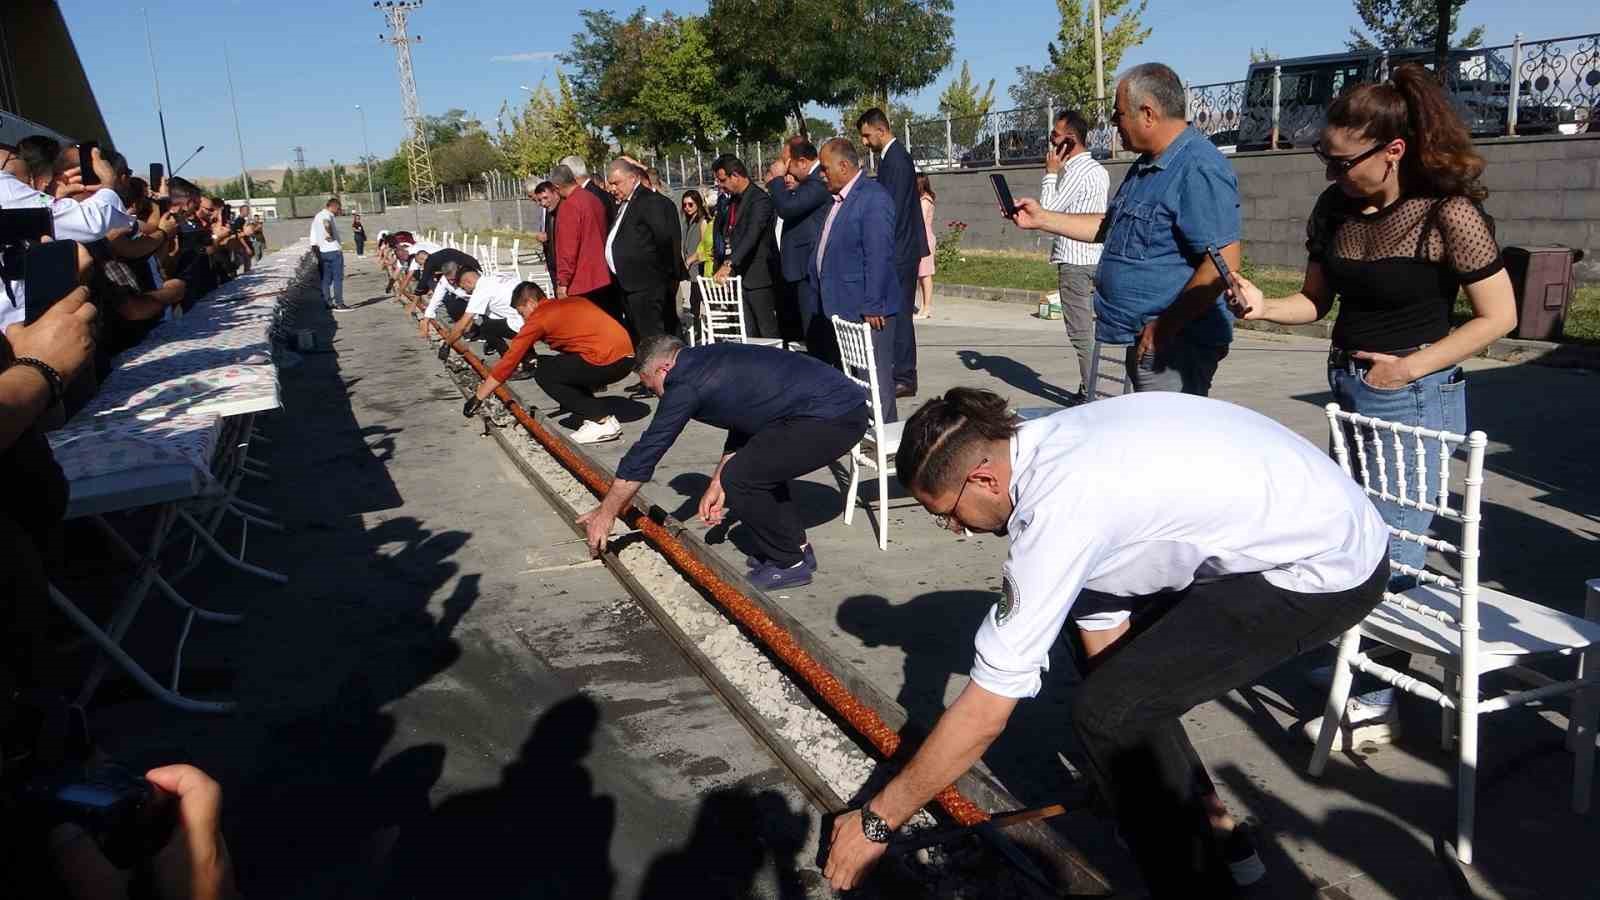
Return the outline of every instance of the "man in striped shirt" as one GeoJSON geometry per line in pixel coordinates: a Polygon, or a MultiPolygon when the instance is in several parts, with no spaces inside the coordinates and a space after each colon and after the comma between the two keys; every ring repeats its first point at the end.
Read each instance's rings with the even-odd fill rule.
{"type": "MultiPolygon", "coordinates": [[[[1056,114],[1051,136],[1051,148],[1046,155],[1040,203],[1047,210],[1064,213],[1104,213],[1107,208],[1109,176],[1105,168],[1093,159],[1086,142],[1088,124],[1077,110],[1065,109],[1056,114]]],[[[1080,372],[1079,393],[1086,396],[1088,374],[1094,341],[1094,319],[1093,302],[1094,280],[1101,253],[1101,245],[1057,236],[1052,245],[1050,261],[1058,265],[1058,281],[1065,328],[1078,359],[1080,372]]]]}

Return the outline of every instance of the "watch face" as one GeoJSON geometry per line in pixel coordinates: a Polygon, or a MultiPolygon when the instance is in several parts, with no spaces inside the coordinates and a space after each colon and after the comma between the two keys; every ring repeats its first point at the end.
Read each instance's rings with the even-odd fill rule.
{"type": "Polygon", "coordinates": [[[889,839],[891,830],[884,819],[863,806],[861,812],[862,816],[863,832],[869,840],[878,843],[886,843],[889,839]]]}

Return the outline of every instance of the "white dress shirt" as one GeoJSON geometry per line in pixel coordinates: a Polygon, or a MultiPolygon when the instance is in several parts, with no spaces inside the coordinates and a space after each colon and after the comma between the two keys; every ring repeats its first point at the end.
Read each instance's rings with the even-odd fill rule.
{"type": "MultiPolygon", "coordinates": [[[[110,188],[102,188],[83,199],[72,198],[54,199],[22,182],[9,172],[0,171],[0,209],[48,208],[51,212],[54,238],[62,240],[73,240],[82,243],[103,239],[110,231],[134,225],[132,217],[127,214],[120,198],[110,188]]],[[[5,296],[0,291],[0,330],[23,321],[26,315],[25,282],[20,279],[9,282],[10,296],[5,296]]]]}
{"type": "Polygon", "coordinates": [[[485,315],[506,320],[513,331],[520,331],[525,321],[512,305],[512,297],[520,281],[513,273],[501,273],[496,275],[481,275],[469,298],[466,314],[476,316],[485,315]]]}
{"type": "Polygon", "coordinates": [[[640,188],[636,185],[633,192],[618,206],[613,224],[607,238],[605,249],[605,256],[610,272],[614,275],[618,274],[613,255],[613,244],[625,214],[633,197],[640,188]]]}
{"type": "MultiPolygon", "coordinates": [[[[1106,211],[1109,189],[1109,175],[1103,166],[1092,158],[1091,152],[1085,151],[1069,158],[1057,174],[1044,173],[1039,204],[1049,211],[1073,214],[1102,214],[1106,211]]],[[[1101,257],[1102,245],[1098,243],[1084,242],[1058,236],[1052,243],[1050,262],[1058,264],[1097,265],[1101,257]]]]}
{"type": "MultiPolygon", "coordinates": [[[[1050,650],[1082,588],[1124,598],[1181,590],[1198,580],[1255,572],[1282,590],[1310,595],[1351,590],[1369,579],[1388,550],[1388,527],[1357,484],[1319,448],[1270,418],[1227,402],[1181,394],[1149,392],[1127,395],[1087,404],[1023,424],[1010,441],[1012,514],[1008,522],[1010,549],[1003,568],[1004,599],[987,614],[977,633],[973,680],[985,689],[1009,697],[1034,696],[1050,650]]],[[[1084,630],[1112,629],[1129,617],[1123,611],[1088,614],[1074,620],[1084,630]]]]}

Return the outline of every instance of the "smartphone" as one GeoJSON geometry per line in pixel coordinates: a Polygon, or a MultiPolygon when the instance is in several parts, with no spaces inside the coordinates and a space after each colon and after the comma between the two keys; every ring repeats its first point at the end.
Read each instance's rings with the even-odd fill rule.
{"type": "Polygon", "coordinates": [[[1209,245],[1204,249],[1212,264],[1217,271],[1224,286],[1222,296],[1231,309],[1238,310],[1238,303],[1231,289],[1230,270],[1226,262],[1215,247],[1209,245]]]}
{"type": "Polygon", "coordinates": [[[151,163],[149,167],[149,188],[153,194],[160,189],[161,182],[165,175],[164,164],[159,163],[151,163]]]}
{"type": "Polygon", "coordinates": [[[26,287],[26,303],[25,324],[32,324],[77,286],[78,243],[74,241],[61,240],[38,244],[28,249],[24,258],[24,280],[26,287]]]}
{"type": "Polygon", "coordinates": [[[45,207],[16,209],[0,209],[0,246],[27,245],[37,243],[42,236],[54,237],[53,228],[53,217],[50,209],[45,207]]]}
{"type": "Polygon", "coordinates": [[[1058,142],[1053,143],[1053,147],[1058,154],[1069,152],[1075,147],[1075,139],[1070,135],[1058,142]]]}
{"type": "Polygon", "coordinates": [[[88,186],[100,185],[101,182],[93,164],[93,152],[98,149],[98,143],[93,141],[78,143],[79,166],[82,184],[88,186]]]}
{"type": "Polygon", "coordinates": [[[989,176],[1003,215],[1008,219],[1014,219],[1017,209],[1008,185],[1001,174],[990,174],[989,176]]]}

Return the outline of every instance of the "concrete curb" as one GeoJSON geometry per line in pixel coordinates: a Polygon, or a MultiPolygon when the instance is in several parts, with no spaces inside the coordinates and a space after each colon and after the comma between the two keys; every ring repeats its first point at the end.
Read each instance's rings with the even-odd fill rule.
{"type": "MultiPolygon", "coordinates": [[[[1486,358],[1512,363],[1528,363],[1553,367],[1600,370],[1600,345],[1503,338],[1494,342],[1479,355],[1486,358]]],[[[1023,304],[1036,307],[1048,292],[1008,288],[954,284],[940,284],[936,282],[935,295],[954,298],[1023,304]]],[[[1251,331],[1325,339],[1330,337],[1333,326],[1331,321],[1292,326],[1258,322],[1238,322],[1236,326],[1251,331]]]]}

